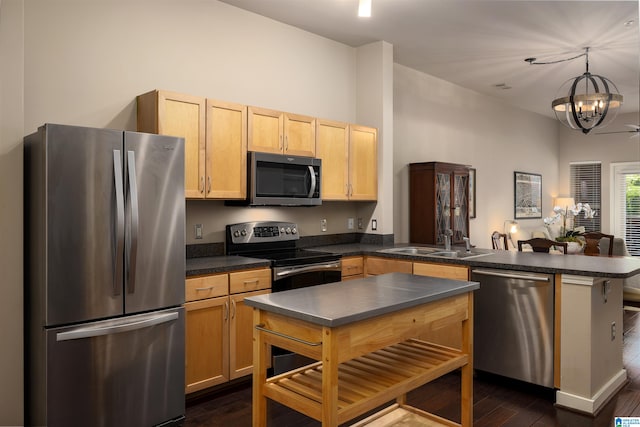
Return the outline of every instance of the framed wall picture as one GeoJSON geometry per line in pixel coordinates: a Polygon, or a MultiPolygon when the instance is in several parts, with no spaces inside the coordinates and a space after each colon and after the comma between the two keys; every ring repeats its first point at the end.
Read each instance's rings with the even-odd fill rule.
{"type": "Polygon", "coordinates": [[[542,197],[542,178],[540,174],[521,172],[516,171],[514,174],[514,219],[542,218],[542,205],[541,201],[542,197]]]}
{"type": "Polygon", "coordinates": [[[469,171],[469,218],[476,218],[476,168],[470,168],[469,171]]]}

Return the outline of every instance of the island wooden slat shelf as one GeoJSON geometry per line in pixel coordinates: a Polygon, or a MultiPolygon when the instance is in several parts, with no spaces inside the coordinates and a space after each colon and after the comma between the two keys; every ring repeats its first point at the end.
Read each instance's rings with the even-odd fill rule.
{"type": "Polygon", "coordinates": [[[410,416],[422,420],[414,425],[470,427],[472,423],[472,347],[473,291],[477,284],[394,273],[387,278],[380,277],[354,280],[344,284],[324,285],[308,294],[301,288],[291,297],[295,300],[290,304],[285,296],[271,295],[253,298],[254,326],[253,427],[267,427],[266,399],[271,399],[321,422],[324,427],[337,426],[395,400],[398,406],[392,416],[386,408],[376,425],[386,425],[389,415],[393,418],[410,416]],[[406,406],[406,393],[443,375],[461,368],[461,407],[459,423],[406,406]],[[311,358],[318,362],[267,379],[270,346],[282,347],[311,358]],[[460,350],[424,341],[419,337],[435,329],[456,324],[461,328],[463,340],[460,350]],[[352,304],[342,309],[330,304],[343,295],[342,307],[351,299],[352,304]],[[375,302],[353,299],[359,291],[364,293],[360,296],[375,302]],[[448,286],[461,286],[453,293],[448,286]],[[361,308],[363,315],[352,315],[361,308]],[[365,309],[373,307],[374,316],[365,309]],[[332,294],[331,298],[323,299],[326,293],[332,294]],[[345,287],[344,296],[338,286],[345,287]],[[389,283],[398,283],[395,288],[389,283]]]}
{"type": "MultiPolygon", "coordinates": [[[[412,339],[345,362],[338,366],[338,423],[343,423],[358,415],[375,408],[389,401],[391,396],[399,396],[408,392],[420,385],[431,381],[468,363],[468,356],[457,350],[412,339]]],[[[322,362],[317,363],[268,379],[264,389],[265,396],[288,406],[317,420],[321,420],[323,399],[322,392],[322,362]]]]}

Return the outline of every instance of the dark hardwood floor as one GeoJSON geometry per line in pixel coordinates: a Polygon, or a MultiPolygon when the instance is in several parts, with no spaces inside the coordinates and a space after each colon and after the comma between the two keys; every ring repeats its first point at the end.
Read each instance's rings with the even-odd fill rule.
{"type": "MultiPolygon", "coordinates": [[[[551,426],[574,427],[609,427],[614,425],[613,420],[614,416],[640,417],[640,310],[624,310],[624,348],[623,357],[628,376],[628,382],[594,418],[555,407],[551,390],[487,375],[477,375],[474,379],[474,427],[518,427],[533,426],[538,427],[551,426]]],[[[188,399],[184,427],[251,427],[251,385],[249,381],[242,381],[227,389],[196,399],[188,399]]],[[[459,422],[459,405],[460,375],[456,371],[408,393],[408,404],[459,422]]],[[[317,427],[320,423],[274,402],[269,402],[268,411],[269,425],[276,427],[317,427]]]]}

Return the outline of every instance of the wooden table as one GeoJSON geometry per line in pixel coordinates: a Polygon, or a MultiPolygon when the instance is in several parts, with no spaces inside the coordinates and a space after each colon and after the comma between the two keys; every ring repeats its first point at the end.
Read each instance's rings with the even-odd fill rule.
{"type": "Polygon", "coordinates": [[[431,420],[437,425],[456,426],[472,426],[473,291],[480,286],[475,282],[457,281],[399,273],[385,275],[246,298],[246,304],[254,307],[253,427],[267,426],[266,399],[271,399],[322,422],[322,426],[336,426],[394,400],[401,409],[431,420]],[[461,424],[404,405],[407,392],[458,368],[462,370],[461,393],[461,424]],[[269,378],[266,374],[271,344],[284,348],[319,361],[310,365],[269,378]],[[460,324],[464,342],[461,351],[419,340],[422,333],[453,324],[460,324]]]}

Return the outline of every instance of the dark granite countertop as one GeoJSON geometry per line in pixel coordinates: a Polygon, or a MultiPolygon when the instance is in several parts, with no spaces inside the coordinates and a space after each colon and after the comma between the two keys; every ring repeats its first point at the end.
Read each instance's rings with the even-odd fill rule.
{"type": "MultiPolygon", "coordinates": [[[[408,260],[416,262],[429,262],[466,265],[473,267],[481,267],[545,273],[554,273],[580,275],[594,277],[627,278],[640,273],[640,259],[632,257],[606,257],[575,255],[566,255],[511,251],[496,251],[488,249],[474,249],[489,254],[481,257],[467,259],[461,258],[444,258],[433,256],[420,256],[395,253],[379,252],[381,250],[395,247],[416,246],[408,244],[397,244],[389,246],[354,244],[342,244],[316,247],[312,250],[342,254],[344,256],[350,256],[365,255],[408,260]]],[[[453,249],[465,249],[462,247],[457,247],[453,249]]]]}
{"type": "Polygon", "coordinates": [[[400,273],[392,273],[349,281],[347,286],[340,282],[245,298],[244,300],[247,305],[324,326],[335,327],[355,322],[468,292],[478,289],[480,285],[476,282],[466,282],[400,273]]]}
{"type": "MultiPolygon", "coordinates": [[[[306,248],[313,251],[327,252],[347,256],[378,256],[387,258],[407,260],[417,262],[428,262],[464,265],[474,267],[492,268],[545,273],[552,273],[569,274],[594,277],[625,278],[640,274],[640,258],[628,257],[604,257],[576,255],[562,255],[512,251],[495,251],[488,249],[473,249],[489,254],[481,257],[467,259],[461,258],[444,258],[432,256],[419,256],[396,253],[380,252],[380,250],[396,247],[411,246],[417,246],[406,244],[384,245],[353,243],[312,247],[306,248]]],[[[186,276],[221,273],[237,270],[271,266],[269,260],[244,257],[240,256],[212,256],[214,257],[190,258],[186,260],[186,276]]],[[[464,249],[459,246],[455,249],[464,249]]]]}
{"type": "Polygon", "coordinates": [[[190,258],[186,259],[186,277],[192,276],[210,274],[222,273],[237,270],[264,267],[270,267],[270,261],[265,259],[261,259],[238,256],[216,256],[210,257],[190,258]]]}

